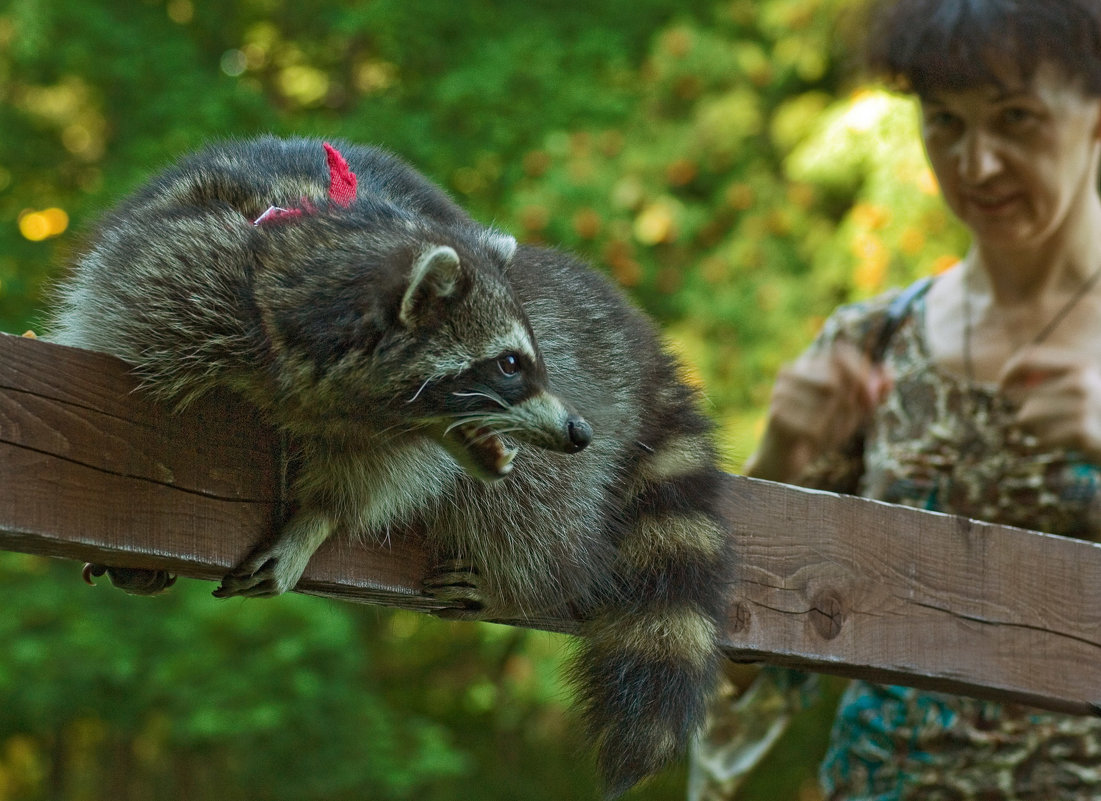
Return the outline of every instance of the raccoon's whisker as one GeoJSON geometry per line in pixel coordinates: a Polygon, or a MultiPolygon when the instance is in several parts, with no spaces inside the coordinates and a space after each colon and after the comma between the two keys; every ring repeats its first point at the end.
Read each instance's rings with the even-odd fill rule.
{"type": "Polygon", "coordinates": [[[404,434],[415,431],[420,426],[406,421],[400,421],[379,430],[378,435],[385,435],[393,433],[404,434]]]}
{"type": "Polygon", "coordinates": [[[517,431],[523,430],[523,426],[518,425],[510,420],[501,420],[496,422],[492,420],[485,420],[483,427],[489,430],[493,433],[500,434],[505,434],[517,431]]]}
{"type": "Polygon", "coordinates": [[[523,426],[516,425],[514,421],[505,415],[467,414],[458,415],[444,430],[444,435],[448,434],[457,428],[472,426],[479,429],[480,433],[471,438],[472,442],[479,443],[496,436],[522,430],[523,426]]]}
{"type": "Polygon", "coordinates": [[[509,409],[509,404],[493,392],[485,391],[471,391],[469,392],[453,392],[452,394],[457,397],[483,397],[496,403],[504,409],[509,409]]]}
{"type": "Polygon", "coordinates": [[[444,430],[444,434],[450,434],[455,429],[470,424],[479,418],[476,417],[465,418],[457,419],[448,425],[444,430]]]}
{"type": "Polygon", "coordinates": [[[511,421],[507,416],[496,414],[489,414],[481,412],[463,412],[452,415],[453,421],[449,426],[448,430],[456,426],[465,425],[472,425],[489,426],[496,420],[511,421]]]}
{"type": "Polygon", "coordinates": [[[505,407],[503,411],[478,412],[460,413],[455,416],[476,420],[481,420],[488,424],[499,422],[503,424],[513,424],[516,419],[514,415],[510,413],[511,407],[505,407]]]}
{"type": "Polygon", "coordinates": [[[415,402],[420,395],[432,380],[432,378],[430,377],[424,381],[420,387],[412,397],[405,403],[411,403],[415,402]]]}
{"type": "Polygon", "coordinates": [[[505,435],[524,430],[524,426],[512,425],[505,425],[503,426],[496,426],[492,428],[494,434],[501,435],[505,435]]]}
{"type": "Polygon", "coordinates": [[[496,392],[489,388],[483,388],[475,391],[484,393],[487,398],[495,402],[507,411],[511,408],[511,404],[505,400],[496,392]]]}
{"type": "MultiPolygon", "coordinates": [[[[472,442],[476,443],[480,443],[493,438],[501,434],[506,432],[499,429],[493,429],[485,431],[485,433],[472,439],[472,442]]],[[[519,429],[510,429],[514,431],[519,429]]]]}

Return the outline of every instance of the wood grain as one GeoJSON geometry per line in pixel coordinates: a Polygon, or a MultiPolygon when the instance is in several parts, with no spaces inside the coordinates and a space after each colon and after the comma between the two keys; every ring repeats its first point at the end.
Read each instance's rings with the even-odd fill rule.
{"type": "Polygon", "coordinates": [[[1101,698],[1101,545],[855,498],[816,492],[742,478],[730,479],[731,510],[738,509],[732,534],[740,559],[726,641],[730,654],[838,674],[1018,702],[1081,714],[1093,713],[1101,698]]]}
{"type": "MultiPolygon", "coordinates": [[[[731,535],[739,556],[724,644],[731,657],[1012,701],[1082,714],[1096,712],[1101,698],[1101,546],[943,515],[732,476],[727,480],[731,535]]],[[[142,396],[124,364],[110,357],[0,335],[0,548],[121,566],[164,568],[185,576],[216,580],[273,530],[280,513],[280,442],[250,407],[228,395],[207,398],[178,414],[142,396]]],[[[380,543],[329,542],[313,559],[298,590],[346,600],[432,611],[438,606],[419,590],[427,558],[415,535],[380,543]]],[[[564,615],[524,621],[522,625],[569,631],[575,624],[564,615]]],[[[75,564],[73,592],[84,591],[75,564]]]]}
{"type": "MultiPolygon", "coordinates": [[[[125,364],[112,357],[0,334],[0,548],[129,567],[160,568],[194,578],[218,579],[272,532],[279,515],[281,489],[279,440],[252,408],[228,393],[206,397],[179,414],[143,396],[125,364]]],[[[398,603],[416,608],[436,608],[433,602],[418,591],[425,555],[414,540],[396,549],[389,544],[330,543],[314,558],[299,588],[303,591],[374,603],[398,603]]]]}

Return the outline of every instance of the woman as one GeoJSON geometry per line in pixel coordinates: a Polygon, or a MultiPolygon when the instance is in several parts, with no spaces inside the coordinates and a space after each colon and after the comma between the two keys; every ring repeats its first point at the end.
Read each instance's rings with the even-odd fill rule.
{"type": "MultiPolygon", "coordinates": [[[[1101,540],[1101,201],[1097,187],[1101,157],[1101,0],[899,0],[877,7],[871,32],[872,67],[920,100],[922,141],[946,202],[973,236],[965,259],[890,307],[897,293],[835,311],[815,343],[776,379],[765,435],[745,471],[753,476],[856,493],[887,501],[1066,535],[1101,540]]],[[[1073,717],[982,701],[854,681],[843,697],[820,775],[826,797],[835,801],[1101,799],[1101,719],[1073,717]]],[[[723,797],[698,787],[699,797],[723,797]]]]}

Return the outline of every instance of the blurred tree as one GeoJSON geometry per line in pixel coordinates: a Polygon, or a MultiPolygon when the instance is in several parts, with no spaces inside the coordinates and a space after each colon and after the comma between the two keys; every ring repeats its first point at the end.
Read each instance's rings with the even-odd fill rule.
{"type": "Polygon", "coordinates": [[[416,797],[426,785],[463,774],[469,768],[440,724],[393,704],[373,684],[375,646],[349,615],[335,614],[318,600],[295,596],[275,604],[214,604],[199,584],[188,582],[146,605],[112,590],[81,592],[75,565],[7,554],[0,561],[0,603],[6,611],[0,629],[8,647],[0,664],[0,729],[6,743],[21,743],[22,764],[0,757],[0,798],[363,798],[398,799],[416,797]],[[13,785],[28,785],[28,792],[3,793],[13,785]]]}
{"type": "Polygon", "coordinates": [[[942,206],[916,134],[916,112],[909,101],[853,85],[841,52],[853,39],[836,35],[842,21],[860,5],[852,0],[737,0],[719,5],[711,19],[676,22],[660,31],[640,71],[640,101],[619,127],[547,134],[542,147],[524,157],[529,173],[506,200],[515,227],[529,236],[582,251],[604,267],[665,325],[673,347],[688,359],[724,427],[731,469],[737,467],[750,450],[777,368],[805,345],[834,305],[909,281],[963,253],[964,241],[942,206]]]}
{"type": "MultiPolygon", "coordinates": [[[[0,13],[0,330],[22,331],[48,303],[47,286],[99,212],[176,155],[212,139],[265,132],[343,137],[387,145],[443,184],[477,216],[524,237],[586,254],[659,319],[706,395],[734,470],[752,447],[775,370],[804,346],[833,306],[948,265],[966,244],[944,210],[919,149],[910,102],[859,86],[845,65],[853,39],[838,34],[839,24],[861,0],[689,0],[672,6],[663,0],[342,1],[216,0],[7,0],[0,13]]],[[[551,799],[594,797],[595,775],[556,680],[565,640],[555,636],[332,605],[313,598],[216,605],[198,585],[184,585],[151,602],[77,584],[74,566],[0,554],[0,628],[8,645],[0,659],[0,799],[286,798],[551,799]]],[[[829,710],[824,706],[750,783],[745,798],[814,798],[809,779],[829,710]]],[[[673,770],[633,797],[682,798],[684,773],[673,770]]]]}

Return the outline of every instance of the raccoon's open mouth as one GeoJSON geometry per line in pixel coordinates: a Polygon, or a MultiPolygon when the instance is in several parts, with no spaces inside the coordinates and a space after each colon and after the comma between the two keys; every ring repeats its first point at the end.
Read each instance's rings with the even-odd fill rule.
{"type": "Polygon", "coordinates": [[[473,423],[450,426],[444,433],[443,442],[449,451],[466,471],[475,477],[485,481],[494,481],[504,478],[512,471],[514,459],[518,452],[517,448],[506,444],[502,437],[493,429],[473,423]]]}

